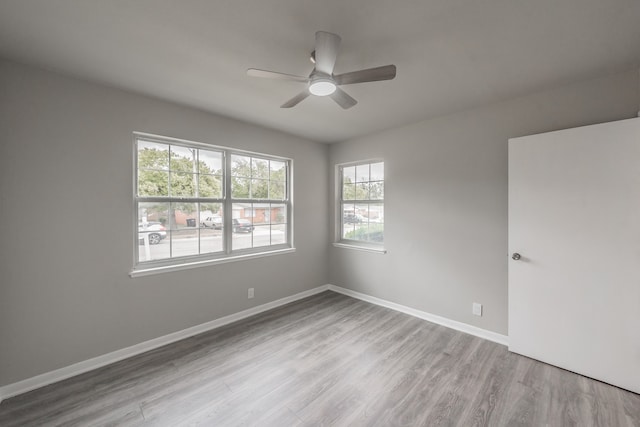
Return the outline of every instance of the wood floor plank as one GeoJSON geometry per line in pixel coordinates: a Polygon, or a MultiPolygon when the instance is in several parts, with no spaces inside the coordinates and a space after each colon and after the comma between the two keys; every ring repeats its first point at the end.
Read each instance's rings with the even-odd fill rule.
{"type": "Polygon", "coordinates": [[[509,352],[505,347],[397,312],[331,292],[325,292],[225,326],[4,401],[0,405],[0,426],[112,425],[139,426],[350,426],[640,426],[640,396],[636,394],[509,352]]]}

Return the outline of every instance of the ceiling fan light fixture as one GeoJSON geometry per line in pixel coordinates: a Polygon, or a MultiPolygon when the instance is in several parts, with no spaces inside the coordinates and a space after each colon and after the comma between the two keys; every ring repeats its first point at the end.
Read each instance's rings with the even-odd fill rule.
{"type": "Polygon", "coordinates": [[[319,30],[315,35],[315,48],[310,55],[310,59],[314,66],[312,72],[306,77],[278,72],[251,68],[246,71],[249,76],[292,81],[306,83],[306,88],[279,107],[284,108],[292,108],[311,95],[320,96],[328,96],[345,110],[357,105],[357,101],[345,92],[341,87],[352,84],[388,80],[392,80],[396,75],[396,68],[394,64],[365,69],[334,75],[334,68],[341,40],[339,35],[319,30]]]}
{"type": "Polygon", "coordinates": [[[336,90],[337,86],[334,82],[328,79],[318,79],[311,82],[309,86],[309,92],[314,95],[319,96],[327,96],[333,94],[336,90]]]}

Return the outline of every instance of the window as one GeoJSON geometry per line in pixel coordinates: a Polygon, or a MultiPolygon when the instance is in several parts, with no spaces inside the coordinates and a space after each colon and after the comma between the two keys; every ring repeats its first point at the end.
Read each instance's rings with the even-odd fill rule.
{"type": "Polygon", "coordinates": [[[135,134],[135,155],[136,175],[135,188],[136,234],[135,257],[136,269],[187,264],[194,262],[227,258],[240,255],[291,248],[291,203],[289,195],[291,160],[191,142],[141,134],[135,134]]]}
{"type": "Polygon", "coordinates": [[[381,248],[384,240],[384,163],[379,161],[339,166],[340,198],[340,242],[376,248],[381,248]]]}

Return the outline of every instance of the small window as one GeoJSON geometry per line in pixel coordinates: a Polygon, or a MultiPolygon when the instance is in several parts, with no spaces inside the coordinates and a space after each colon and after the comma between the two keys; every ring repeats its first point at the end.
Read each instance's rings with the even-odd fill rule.
{"type": "Polygon", "coordinates": [[[340,198],[339,208],[340,226],[340,242],[365,246],[382,247],[384,240],[384,163],[380,161],[366,162],[339,166],[340,198]]]}
{"type": "Polygon", "coordinates": [[[291,247],[291,204],[289,195],[291,160],[180,140],[136,134],[135,140],[136,170],[135,194],[136,230],[135,260],[137,268],[178,265],[210,259],[218,259],[246,253],[257,253],[291,247]]]}

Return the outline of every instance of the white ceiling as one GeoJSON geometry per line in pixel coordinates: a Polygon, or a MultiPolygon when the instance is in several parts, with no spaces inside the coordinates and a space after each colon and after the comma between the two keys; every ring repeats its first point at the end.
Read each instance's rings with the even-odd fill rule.
{"type": "Polygon", "coordinates": [[[177,102],[246,121],[253,122],[318,141],[335,142],[432,117],[541,90],[573,81],[640,67],[640,0],[179,0],[0,0],[0,56],[91,80],[177,102]],[[318,30],[333,32],[343,37],[335,74],[387,64],[397,64],[396,80],[361,84],[343,87],[360,102],[349,110],[343,110],[329,98],[310,97],[291,110],[278,107],[304,87],[297,83],[246,77],[245,70],[252,67],[308,76],[313,66],[307,59],[314,45],[314,33],[318,30]]]}

